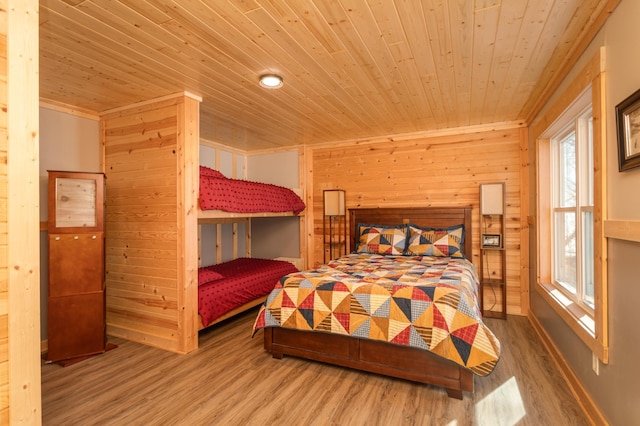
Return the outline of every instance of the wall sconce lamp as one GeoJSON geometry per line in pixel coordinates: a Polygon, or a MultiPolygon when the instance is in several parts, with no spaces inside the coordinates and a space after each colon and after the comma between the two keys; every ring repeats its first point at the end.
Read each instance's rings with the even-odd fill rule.
{"type": "Polygon", "coordinates": [[[489,215],[504,215],[504,193],[505,187],[504,183],[489,183],[489,184],[480,184],[480,208],[482,216],[489,215]]]}
{"type": "Polygon", "coordinates": [[[505,220],[505,183],[487,183],[480,185],[480,221],[482,230],[481,243],[481,247],[495,247],[502,248],[504,244],[505,220]],[[496,223],[494,223],[494,217],[498,217],[496,223]]]}

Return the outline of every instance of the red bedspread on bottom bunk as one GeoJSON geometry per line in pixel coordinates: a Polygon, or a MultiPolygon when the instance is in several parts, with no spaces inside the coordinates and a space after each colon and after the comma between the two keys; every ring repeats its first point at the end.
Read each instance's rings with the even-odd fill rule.
{"type": "Polygon", "coordinates": [[[223,315],[252,300],[266,295],[273,289],[280,278],[290,273],[299,271],[294,265],[285,261],[254,258],[239,258],[231,261],[199,269],[199,296],[198,309],[204,326],[208,325],[223,315]]]}

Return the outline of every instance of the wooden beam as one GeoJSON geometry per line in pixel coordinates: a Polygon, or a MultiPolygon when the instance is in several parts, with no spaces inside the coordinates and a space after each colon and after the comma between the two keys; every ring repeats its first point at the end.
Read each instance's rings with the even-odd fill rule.
{"type": "Polygon", "coordinates": [[[604,220],[604,235],[606,238],[610,238],[623,240],[636,242],[640,242],[640,221],[636,220],[604,220]]]}
{"type": "Polygon", "coordinates": [[[39,107],[38,99],[39,43],[38,0],[6,0],[2,8],[7,13],[2,22],[8,26],[0,31],[7,35],[6,81],[6,133],[1,136],[6,142],[6,175],[7,195],[11,202],[6,205],[6,214],[2,220],[7,226],[7,256],[3,260],[8,271],[8,304],[10,312],[0,312],[0,317],[8,318],[8,335],[4,335],[8,344],[9,383],[8,388],[8,410],[0,411],[0,420],[8,412],[8,424],[27,424],[40,425],[42,420],[40,358],[40,267],[39,244],[40,239],[39,218],[39,107]]]}

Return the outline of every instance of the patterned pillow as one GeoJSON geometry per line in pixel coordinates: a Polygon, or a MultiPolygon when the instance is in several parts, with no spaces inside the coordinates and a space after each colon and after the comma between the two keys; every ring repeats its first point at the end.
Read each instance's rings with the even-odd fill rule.
{"type": "Polygon", "coordinates": [[[420,228],[413,225],[409,225],[409,239],[407,249],[405,254],[412,255],[446,256],[460,258],[464,258],[463,247],[465,233],[463,224],[445,228],[420,228]]]}
{"type": "Polygon", "coordinates": [[[202,285],[224,278],[221,274],[211,269],[211,267],[202,267],[198,269],[198,286],[202,285]]]}
{"type": "Polygon", "coordinates": [[[407,237],[407,225],[393,226],[358,224],[359,234],[359,240],[357,248],[357,253],[366,253],[392,255],[402,255],[406,247],[407,237]]]}

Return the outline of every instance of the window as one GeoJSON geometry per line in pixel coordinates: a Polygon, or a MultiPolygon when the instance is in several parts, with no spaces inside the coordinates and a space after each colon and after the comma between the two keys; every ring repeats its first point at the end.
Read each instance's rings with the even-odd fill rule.
{"type": "Polygon", "coordinates": [[[604,139],[606,132],[604,94],[604,76],[601,52],[597,53],[576,78],[549,108],[548,112],[532,127],[531,133],[536,143],[537,265],[537,277],[536,290],[577,335],[598,357],[603,363],[608,363],[608,332],[606,246],[603,225],[606,214],[606,146],[604,139]]]}
{"type": "Polygon", "coordinates": [[[587,108],[576,117],[568,117],[569,123],[562,130],[551,137],[551,173],[552,215],[551,241],[552,257],[552,284],[568,298],[587,311],[589,315],[593,316],[593,182],[593,122],[591,114],[590,96],[583,96],[582,103],[589,101],[587,108]]]}

